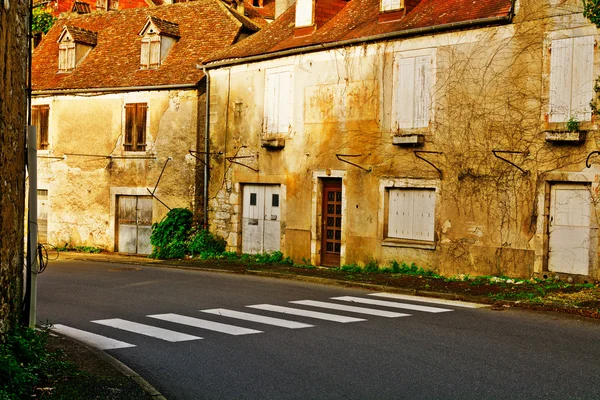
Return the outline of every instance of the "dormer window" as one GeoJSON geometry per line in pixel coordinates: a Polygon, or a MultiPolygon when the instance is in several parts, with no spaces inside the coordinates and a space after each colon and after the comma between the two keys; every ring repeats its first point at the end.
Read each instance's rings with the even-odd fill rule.
{"type": "Polygon", "coordinates": [[[381,0],[381,10],[382,12],[389,11],[395,11],[400,10],[404,8],[404,1],[402,0],[381,0]]]}
{"type": "Polygon", "coordinates": [[[139,34],[142,38],[141,45],[140,65],[141,69],[158,69],[168,54],[173,45],[179,38],[179,31],[178,24],[163,20],[155,17],[149,16],[144,27],[139,34]]]}
{"type": "Polygon", "coordinates": [[[72,72],[76,67],[87,55],[97,42],[97,33],[81,28],[70,26],[64,26],[58,40],[59,46],[59,67],[58,65],[59,72],[72,72]]]}
{"type": "Polygon", "coordinates": [[[295,26],[296,28],[312,26],[313,24],[314,4],[313,0],[297,0],[296,5],[295,26]]]}

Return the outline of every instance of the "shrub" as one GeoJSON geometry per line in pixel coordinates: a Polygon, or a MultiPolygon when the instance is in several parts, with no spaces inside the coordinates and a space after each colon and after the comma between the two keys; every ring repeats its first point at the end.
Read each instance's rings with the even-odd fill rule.
{"type": "Polygon", "coordinates": [[[183,258],[187,252],[187,240],[192,224],[192,212],[184,208],[175,208],[168,213],[163,220],[158,223],[153,224],[150,241],[153,247],[150,257],[155,258],[162,259],[183,258]]]}
{"type": "Polygon", "coordinates": [[[191,236],[187,244],[188,253],[193,256],[196,255],[201,255],[201,258],[205,259],[209,258],[209,255],[215,255],[223,253],[226,248],[226,242],[224,238],[214,235],[205,229],[197,229],[191,236]]]}

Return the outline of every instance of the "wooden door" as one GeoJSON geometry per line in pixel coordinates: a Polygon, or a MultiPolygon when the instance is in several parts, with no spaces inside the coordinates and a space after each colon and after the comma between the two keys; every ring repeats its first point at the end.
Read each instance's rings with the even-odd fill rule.
{"type": "Polygon", "coordinates": [[[150,240],[152,225],[152,196],[119,196],[118,199],[117,244],[117,251],[127,253],[146,254],[150,254],[152,250],[150,240]]]}
{"type": "Polygon", "coordinates": [[[242,252],[251,254],[280,251],[281,235],[280,194],[280,186],[276,185],[256,185],[250,184],[244,186],[243,191],[242,239],[242,252]]]}
{"type": "Polygon", "coordinates": [[[549,230],[549,241],[548,270],[555,272],[584,275],[589,275],[590,229],[591,199],[589,186],[581,184],[554,184],[551,188],[551,196],[549,230]]]}
{"type": "Polygon", "coordinates": [[[322,213],[323,219],[321,236],[322,240],[321,253],[321,264],[327,266],[339,266],[340,262],[341,244],[342,216],[342,184],[340,179],[323,180],[323,209],[322,213]]]}

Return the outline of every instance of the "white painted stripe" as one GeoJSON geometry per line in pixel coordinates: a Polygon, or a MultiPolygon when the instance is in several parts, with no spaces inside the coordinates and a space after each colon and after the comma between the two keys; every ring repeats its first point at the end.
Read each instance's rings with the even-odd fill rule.
{"type": "Polygon", "coordinates": [[[124,342],[89,332],[73,328],[61,324],[57,324],[52,326],[52,331],[53,331],[59,334],[73,338],[79,341],[101,350],[108,350],[133,347],[137,347],[135,345],[124,342]]]}
{"type": "Polygon", "coordinates": [[[180,324],[219,332],[231,335],[244,335],[249,334],[262,333],[262,331],[240,327],[191,317],[170,313],[166,314],[148,315],[148,317],[176,323],[180,324]]]}
{"type": "Polygon", "coordinates": [[[426,306],[412,304],[406,303],[401,303],[388,301],[378,300],[367,298],[363,298],[348,296],[343,296],[339,297],[334,297],[330,299],[336,300],[352,302],[387,307],[396,308],[419,311],[433,313],[450,312],[454,310],[448,309],[426,306]]]}
{"type": "Polygon", "coordinates": [[[366,320],[357,318],[338,315],[299,309],[281,306],[272,305],[268,304],[260,304],[256,305],[251,305],[246,307],[252,308],[276,312],[287,314],[300,316],[343,323],[364,321],[366,320]]]}
{"type": "Polygon", "coordinates": [[[407,314],[367,308],[361,307],[343,305],[332,303],[318,301],[308,300],[303,300],[299,301],[291,301],[291,303],[309,306],[325,308],[343,311],[365,314],[383,317],[392,318],[410,316],[410,314],[407,314]]]}
{"type": "Polygon", "coordinates": [[[225,309],[211,309],[207,310],[199,310],[202,312],[233,318],[255,322],[264,324],[293,329],[313,327],[313,325],[277,318],[270,317],[225,309]]]}
{"type": "Polygon", "coordinates": [[[203,339],[200,337],[194,336],[182,333],[161,328],[125,320],[116,318],[118,319],[111,319],[91,321],[91,322],[139,334],[160,339],[171,342],[176,342],[203,339]]]}
{"type": "Polygon", "coordinates": [[[479,308],[488,307],[488,305],[482,304],[450,300],[417,296],[406,295],[391,293],[374,293],[368,294],[372,296],[412,301],[427,303],[446,305],[450,305],[459,307],[470,308],[479,308]]]}

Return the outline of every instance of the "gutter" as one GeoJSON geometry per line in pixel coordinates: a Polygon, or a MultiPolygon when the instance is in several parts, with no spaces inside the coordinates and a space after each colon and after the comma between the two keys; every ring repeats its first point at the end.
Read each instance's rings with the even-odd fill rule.
{"type": "Polygon", "coordinates": [[[455,30],[494,24],[507,23],[511,23],[514,13],[514,4],[509,14],[505,16],[485,18],[432,26],[374,35],[370,36],[320,44],[284,50],[241,58],[207,63],[201,68],[204,70],[226,66],[242,64],[257,61],[262,61],[280,57],[319,51],[351,45],[398,38],[436,33],[451,30],[455,30]]]}
{"type": "Polygon", "coordinates": [[[173,84],[167,85],[145,86],[133,86],[109,88],[98,88],[76,89],[56,89],[32,91],[33,95],[37,96],[44,95],[51,95],[60,94],[64,95],[86,93],[100,93],[104,92],[111,93],[118,92],[139,91],[162,90],[185,89],[197,89],[198,83],[190,84],[173,84]]]}

